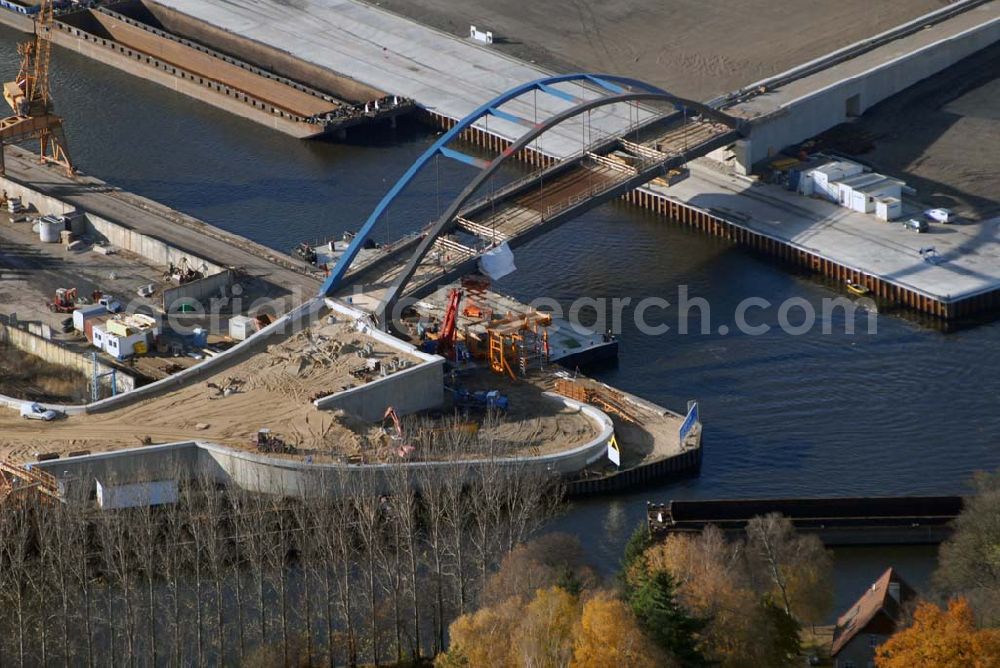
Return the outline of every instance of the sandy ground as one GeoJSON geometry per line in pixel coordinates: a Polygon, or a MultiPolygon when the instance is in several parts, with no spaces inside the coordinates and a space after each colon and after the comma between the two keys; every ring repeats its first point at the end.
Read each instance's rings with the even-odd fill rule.
{"type": "Polygon", "coordinates": [[[1000,200],[997,195],[1000,184],[1000,54],[1000,44],[996,44],[872,108],[854,123],[838,126],[820,138],[828,140],[827,146],[842,153],[855,156],[879,170],[901,177],[917,190],[917,198],[929,205],[953,208],[961,216],[984,221],[1000,214],[1000,200]]]}
{"type": "Polygon", "coordinates": [[[678,95],[701,101],[746,85],[885,30],[947,4],[941,0],[844,0],[826,3],[785,0],[704,1],[700,0],[614,0],[598,3],[581,0],[553,0],[533,3],[520,0],[468,0],[458,5],[450,0],[381,0],[373,4],[455,35],[468,36],[469,25],[494,32],[497,49],[556,71],[567,72],[581,69],[631,76],[657,84],[678,95]]]}
{"type": "MultiPolygon", "coordinates": [[[[257,429],[265,427],[298,449],[297,456],[313,456],[316,462],[358,457],[365,461],[380,461],[393,458],[400,443],[382,436],[380,426],[365,424],[340,413],[318,410],[310,403],[313,399],[366,381],[351,374],[366,364],[356,351],[369,344],[374,348],[363,357],[377,359],[382,365],[401,358],[399,353],[367,339],[344,323],[331,324],[321,323],[271,346],[249,359],[204,381],[138,404],[107,413],[75,416],[49,423],[23,420],[12,410],[0,409],[0,457],[18,461],[31,460],[36,453],[59,452],[87,449],[93,452],[197,438],[233,447],[250,448],[257,429]],[[228,397],[222,394],[227,387],[236,389],[228,397]]],[[[541,398],[539,389],[525,383],[506,385],[499,388],[511,397],[512,410],[502,421],[488,423],[468,446],[468,454],[478,454],[489,444],[500,444],[507,453],[537,453],[555,451],[583,443],[595,432],[590,420],[576,411],[566,410],[541,398]]],[[[492,378],[469,382],[470,389],[496,385],[492,378]]],[[[418,421],[404,420],[404,428],[409,429],[418,421]]],[[[411,364],[418,360],[404,355],[411,364]]]]}

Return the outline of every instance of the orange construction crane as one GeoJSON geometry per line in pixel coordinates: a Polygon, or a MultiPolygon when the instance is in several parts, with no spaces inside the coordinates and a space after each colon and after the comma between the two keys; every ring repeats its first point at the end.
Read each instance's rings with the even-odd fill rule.
{"type": "Polygon", "coordinates": [[[53,28],[54,18],[53,0],[42,0],[35,21],[34,39],[18,45],[17,50],[21,60],[19,72],[15,80],[3,84],[3,95],[13,112],[12,116],[0,120],[0,174],[4,174],[3,145],[18,143],[31,139],[38,139],[40,144],[40,161],[62,165],[68,174],[72,176],[73,168],[68,152],[61,118],[54,114],[49,88],[49,74],[51,54],[50,34],[53,28]]]}

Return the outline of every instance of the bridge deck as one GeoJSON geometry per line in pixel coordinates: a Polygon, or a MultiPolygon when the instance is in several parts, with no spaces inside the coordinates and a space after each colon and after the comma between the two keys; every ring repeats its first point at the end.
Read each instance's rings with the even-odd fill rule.
{"type": "Polygon", "coordinates": [[[402,281],[402,289],[396,296],[421,296],[433,290],[434,286],[473,269],[480,254],[501,242],[516,246],[623,192],[663,175],[671,168],[712,150],[721,142],[732,141],[736,131],[721,123],[695,118],[680,119],[672,114],[650,122],[638,130],[640,144],[618,136],[604,137],[567,160],[534,172],[467,206],[458,214],[446,232],[458,231],[472,236],[471,240],[442,236],[436,239],[430,251],[416,265],[412,276],[406,276],[406,257],[401,257],[353,275],[351,283],[364,286],[362,295],[344,287],[340,295],[351,293],[354,305],[379,313],[395,282],[402,281]]]}

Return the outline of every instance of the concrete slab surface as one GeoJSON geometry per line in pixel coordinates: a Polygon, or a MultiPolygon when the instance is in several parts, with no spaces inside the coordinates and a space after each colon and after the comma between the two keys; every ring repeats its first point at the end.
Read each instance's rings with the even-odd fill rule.
{"type": "Polygon", "coordinates": [[[705,100],[747,85],[886,30],[941,7],[941,0],[839,0],[835,2],[803,2],[799,0],[751,0],[706,2],[702,0],[605,0],[599,3],[576,0],[549,0],[542,2],[510,0],[371,0],[371,3],[457,36],[467,36],[470,24],[495,33],[496,41],[493,48],[559,72],[579,68],[633,75],[691,99],[705,100]]]}
{"type": "MultiPolygon", "coordinates": [[[[234,0],[224,3],[207,3],[200,0],[157,0],[162,4],[254,41],[276,47],[306,61],[343,73],[374,87],[414,99],[429,110],[458,120],[490,99],[518,85],[551,74],[541,68],[512,58],[495,50],[444,33],[374,7],[351,0],[307,0],[293,4],[267,0],[234,0]]],[[[504,105],[503,110],[529,121],[541,120],[573,106],[572,102],[541,92],[504,105]]],[[[615,133],[648,114],[639,114],[622,104],[591,113],[592,141],[602,133],[615,133]]],[[[554,131],[540,140],[539,147],[551,155],[563,157],[580,151],[583,145],[579,124],[554,131]]],[[[478,125],[508,137],[523,135],[526,127],[494,117],[478,125]]],[[[562,84],[558,88],[580,99],[592,99],[598,94],[582,85],[562,84]]]]}
{"type": "MultiPolygon", "coordinates": [[[[906,229],[900,222],[885,223],[872,215],[856,213],[828,201],[801,196],[776,186],[758,184],[749,179],[723,173],[706,159],[691,163],[691,177],[667,189],[652,185],[647,188],[700,208],[713,211],[748,228],[847,266],[947,302],[1000,288],[1000,216],[980,222],[962,221],[952,224],[931,223],[929,233],[919,234],[906,229]],[[936,264],[924,260],[919,251],[929,246],[935,249],[940,261],[936,264]]],[[[903,219],[920,216],[920,207],[905,201],[903,219]]]]}
{"type": "Polygon", "coordinates": [[[954,39],[960,40],[963,34],[985,24],[1000,22],[1000,2],[994,1],[977,7],[905,37],[893,41],[817,73],[792,82],[765,94],[757,96],[727,110],[731,114],[750,119],[775,113],[801,99],[847,80],[864,77],[866,73],[901,58],[908,57],[938,42],[954,39]]]}
{"type": "Polygon", "coordinates": [[[255,279],[253,289],[254,298],[267,297],[276,300],[275,306],[286,310],[315,295],[321,276],[314,267],[294,258],[283,256],[258,244],[206,224],[163,205],[130,193],[118,190],[93,177],[82,176],[68,177],[59,169],[39,164],[36,158],[17,148],[7,147],[5,152],[7,176],[30,185],[34,189],[109,220],[121,223],[139,232],[222,265],[242,269],[248,278],[255,279]]]}

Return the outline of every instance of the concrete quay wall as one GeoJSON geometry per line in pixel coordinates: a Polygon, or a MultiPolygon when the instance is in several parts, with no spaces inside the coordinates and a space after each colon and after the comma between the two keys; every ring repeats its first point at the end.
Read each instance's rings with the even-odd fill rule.
{"type": "MultiPolygon", "coordinates": [[[[735,220],[731,220],[678,200],[656,190],[643,186],[622,195],[623,200],[638,207],[655,212],[671,220],[771,256],[814,273],[842,282],[849,279],[870,288],[876,298],[901,305],[912,310],[946,320],[958,319],[1000,308],[1000,290],[992,290],[944,301],[875,275],[861,267],[848,265],[837,260],[799,247],[785,240],[755,231],[735,220]]],[[[512,145],[512,141],[494,132],[473,126],[461,134],[463,139],[477,146],[500,152],[512,145]]],[[[516,158],[533,167],[546,167],[556,163],[558,159],[527,147],[517,154],[516,158]]],[[[456,124],[455,119],[432,112],[425,112],[425,119],[446,131],[456,124]]]]}
{"type": "Polygon", "coordinates": [[[82,215],[85,221],[87,234],[97,241],[103,241],[117,248],[135,254],[156,267],[166,267],[170,264],[180,265],[185,263],[207,275],[213,275],[225,271],[226,267],[182,249],[177,248],[155,237],[137,232],[122,223],[112,221],[87,211],[82,211],[72,204],[54,196],[46,194],[8,176],[0,176],[0,187],[11,197],[20,197],[24,206],[33,208],[43,215],[82,215]]]}
{"type": "MultiPolygon", "coordinates": [[[[862,113],[874,105],[947,68],[1000,40],[1000,16],[994,16],[963,31],[948,35],[937,41],[888,57],[881,63],[857,73],[845,72],[843,78],[838,77],[838,66],[774,92],[780,97],[789,97],[794,99],[780,100],[773,111],[752,121],[750,138],[739,141],[733,152],[744,173],[748,173],[754,165],[769,158],[784,148],[815,136],[862,113]]],[[[745,105],[751,110],[766,102],[769,93],[745,105]]],[[[979,10],[969,10],[968,17],[976,16],[979,10]]],[[[882,49],[891,49],[891,44],[882,49]]]]}

